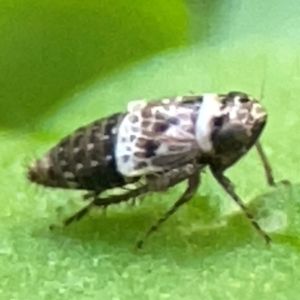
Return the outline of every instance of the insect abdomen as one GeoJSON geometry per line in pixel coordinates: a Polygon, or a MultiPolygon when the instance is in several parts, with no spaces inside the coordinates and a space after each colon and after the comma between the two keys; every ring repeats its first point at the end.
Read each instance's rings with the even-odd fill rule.
{"type": "Polygon", "coordinates": [[[125,115],[126,114],[118,113],[107,118],[103,118],[88,125],[77,129],[74,133],[64,138],[42,158],[36,161],[34,165],[28,169],[28,177],[30,181],[46,186],[61,188],[78,189],[89,190],[99,192],[111,188],[125,185],[124,177],[117,171],[114,153],[115,145],[115,139],[118,127],[125,115]]]}

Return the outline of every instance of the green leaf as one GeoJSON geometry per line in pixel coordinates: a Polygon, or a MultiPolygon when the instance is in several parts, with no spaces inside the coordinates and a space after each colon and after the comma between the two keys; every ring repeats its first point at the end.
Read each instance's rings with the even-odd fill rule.
{"type": "Polygon", "coordinates": [[[37,124],[38,135],[3,134],[0,141],[1,173],[2,184],[0,208],[0,254],[2,258],[0,270],[0,290],[2,299],[58,299],[105,299],[297,299],[299,292],[299,237],[300,233],[298,167],[298,112],[300,108],[297,60],[297,48],[291,43],[280,41],[270,41],[267,46],[262,42],[251,39],[236,47],[197,47],[157,56],[93,84],[89,88],[70,98],[67,105],[58,109],[54,115],[37,124]],[[134,251],[135,242],[174,202],[185,187],[180,185],[168,193],[147,198],[139,206],[111,207],[106,215],[94,212],[68,228],[49,231],[48,226],[68,216],[85,204],[80,199],[80,193],[47,189],[31,185],[25,181],[25,165],[31,160],[29,156],[39,156],[62,137],[87,122],[125,108],[127,101],[143,97],[152,98],[184,94],[191,90],[195,92],[226,92],[230,90],[243,90],[260,99],[262,80],[266,79],[263,102],[269,113],[269,122],[262,138],[262,143],[273,166],[276,179],[290,179],[292,187],[272,189],[266,186],[263,169],[254,150],[226,174],[234,181],[238,192],[273,239],[270,249],[250,226],[245,217],[208,174],[203,174],[203,183],[196,197],[165,223],[147,242],[141,252],[134,251]],[[255,43],[255,50],[248,52],[255,43]],[[275,52],[271,49],[281,49],[275,52]]]}
{"type": "Polygon", "coordinates": [[[181,46],[187,42],[187,17],[182,0],[159,1],[161,0],[147,1],[108,0],[68,1],[55,0],[53,1],[18,0],[14,1],[0,1],[0,38],[1,42],[0,53],[0,109],[2,113],[0,119],[0,127],[18,128],[41,119],[54,107],[61,105],[67,94],[81,86],[85,85],[96,78],[101,78],[114,71],[118,71],[131,63],[173,47],[181,46]]]}

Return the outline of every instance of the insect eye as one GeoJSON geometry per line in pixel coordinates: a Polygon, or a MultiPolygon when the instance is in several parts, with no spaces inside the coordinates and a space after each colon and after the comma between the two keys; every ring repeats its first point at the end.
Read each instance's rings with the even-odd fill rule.
{"type": "Polygon", "coordinates": [[[224,121],[224,117],[222,115],[221,117],[217,117],[213,119],[213,125],[216,127],[221,127],[223,125],[224,121]]]}
{"type": "Polygon", "coordinates": [[[238,100],[242,103],[246,103],[250,101],[250,99],[246,97],[242,97],[238,100]]]}

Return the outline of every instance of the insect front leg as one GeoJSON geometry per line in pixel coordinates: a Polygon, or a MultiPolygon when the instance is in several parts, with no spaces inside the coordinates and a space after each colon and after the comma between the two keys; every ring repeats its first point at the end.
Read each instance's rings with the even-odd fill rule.
{"type": "Polygon", "coordinates": [[[234,189],[233,183],[230,180],[230,179],[223,174],[223,171],[214,170],[211,168],[212,173],[214,177],[224,189],[227,193],[239,206],[244,213],[255,229],[263,238],[268,245],[271,241],[271,239],[267,233],[262,229],[254,218],[254,217],[249,211],[245,204],[243,203],[241,199],[236,193],[234,189]]]}
{"type": "Polygon", "coordinates": [[[159,227],[184,204],[186,203],[193,197],[197,190],[199,186],[200,182],[200,172],[196,172],[188,178],[188,185],[184,193],[183,194],[175,204],[156,222],[156,224],[151,227],[147,232],[144,238],[138,241],[136,245],[136,247],[140,249],[143,245],[146,239],[153,233],[158,230],[159,227]]]}
{"type": "MultiPolygon", "coordinates": [[[[259,141],[257,141],[255,145],[256,148],[264,168],[266,179],[269,186],[275,187],[279,184],[275,182],[273,174],[273,171],[269,161],[259,141]]],[[[288,185],[291,183],[287,180],[283,180],[281,181],[278,182],[284,185],[288,185]]]]}

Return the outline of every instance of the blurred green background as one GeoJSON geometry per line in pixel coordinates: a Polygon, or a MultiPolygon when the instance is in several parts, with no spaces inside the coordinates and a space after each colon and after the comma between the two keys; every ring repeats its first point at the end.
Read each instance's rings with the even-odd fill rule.
{"type": "Polygon", "coordinates": [[[181,0],[172,0],[168,2],[154,0],[150,2],[118,0],[115,4],[108,0],[70,1],[45,1],[24,0],[20,1],[1,1],[0,16],[1,63],[0,61],[1,104],[0,109],[7,113],[1,114],[1,126],[18,127],[37,119],[42,119],[48,111],[63,104],[67,95],[79,87],[86,87],[93,79],[105,77],[109,73],[122,69],[128,64],[166,49],[184,44],[187,40],[187,20],[184,5],[181,0]]]}
{"type": "Polygon", "coordinates": [[[0,236],[0,299],[235,299],[299,299],[300,229],[299,153],[297,146],[299,142],[300,46],[300,3],[296,1],[246,0],[211,1],[207,0],[131,1],[39,1],[30,0],[16,1],[0,0],[0,158],[1,167],[0,236]],[[270,248],[266,247],[234,204],[208,174],[203,174],[203,182],[196,197],[167,222],[160,230],[148,240],[143,251],[137,253],[133,249],[136,241],[175,200],[184,188],[184,184],[165,194],[147,198],[141,205],[109,208],[106,216],[95,211],[80,222],[67,228],[50,232],[48,226],[65,218],[83,206],[78,192],[46,189],[29,184],[25,177],[26,166],[64,136],[85,123],[125,108],[127,101],[144,98],[151,99],[184,94],[210,92],[226,92],[239,89],[261,99],[269,113],[269,122],[261,139],[278,179],[289,179],[293,186],[271,189],[266,186],[261,166],[254,150],[228,172],[239,193],[275,241],[270,248]]]}

